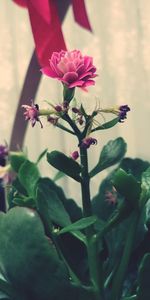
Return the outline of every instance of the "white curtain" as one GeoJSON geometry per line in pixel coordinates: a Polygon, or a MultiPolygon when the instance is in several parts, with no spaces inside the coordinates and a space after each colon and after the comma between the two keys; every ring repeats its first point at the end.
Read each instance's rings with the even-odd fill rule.
{"type": "MultiPolygon", "coordinates": [[[[132,108],[124,124],[119,124],[114,128],[107,131],[99,132],[94,135],[98,140],[98,145],[90,148],[91,167],[95,165],[99,152],[102,147],[108,140],[121,136],[125,139],[128,144],[127,156],[135,157],[139,157],[146,160],[150,160],[150,147],[149,138],[150,120],[149,116],[150,110],[150,0],[86,0],[86,4],[90,21],[93,29],[93,34],[90,33],[78,26],[74,21],[71,6],[63,25],[63,31],[67,43],[68,49],[80,49],[83,53],[94,57],[94,63],[98,70],[99,77],[97,77],[95,87],[90,87],[88,94],[78,90],[76,93],[76,98],[81,100],[87,108],[89,112],[97,106],[106,107],[118,104],[127,104],[132,108]]],[[[13,124],[17,103],[27,68],[33,49],[33,40],[27,11],[19,7],[9,0],[0,0],[0,7],[0,118],[1,122],[0,131],[0,144],[5,140],[9,142],[12,124],[13,124]]],[[[77,142],[73,137],[49,125],[44,122],[44,129],[40,129],[39,123],[32,129],[30,125],[26,134],[25,145],[31,159],[36,159],[38,155],[43,149],[48,147],[50,151],[54,149],[58,149],[68,155],[77,148],[77,142]]],[[[60,103],[62,92],[60,83],[50,78],[43,77],[41,82],[36,101],[41,105],[47,106],[42,100],[47,100],[51,102],[60,103]]],[[[61,181],[65,184],[66,193],[69,195],[79,199],[77,184],[71,180],[66,179],[61,181]]],[[[44,162],[41,164],[42,174],[53,176],[56,172],[44,162]]],[[[100,177],[93,180],[93,193],[98,185],[100,177]]]]}

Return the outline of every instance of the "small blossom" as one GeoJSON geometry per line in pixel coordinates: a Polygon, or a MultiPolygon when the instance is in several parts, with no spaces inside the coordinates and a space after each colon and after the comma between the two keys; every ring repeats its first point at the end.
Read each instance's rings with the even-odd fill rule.
{"type": "Polygon", "coordinates": [[[78,108],[74,107],[72,107],[72,109],[73,113],[78,114],[80,114],[80,110],[78,108]]]}
{"type": "Polygon", "coordinates": [[[27,120],[31,121],[32,128],[33,127],[34,127],[37,121],[38,122],[39,122],[41,126],[42,129],[43,127],[43,126],[39,118],[39,107],[36,103],[35,105],[32,101],[31,106],[27,105],[22,105],[23,108],[25,108],[24,117],[25,115],[25,120],[27,120]]]}
{"type": "Polygon", "coordinates": [[[69,103],[66,101],[63,102],[63,107],[64,111],[68,111],[69,107],[69,103]]]}
{"type": "Polygon", "coordinates": [[[81,111],[81,110],[76,107],[73,107],[72,109],[73,113],[77,114],[78,116],[79,117],[75,120],[81,125],[83,125],[84,121],[83,119],[83,115],[81,111]]]}
{"type": "Polygon", "coordinates": [[[56,109],[55,110],[59,113],[60,111],[61,113],[63,109],[61,105],[57,105],[53,107],[56,109]]]}
{"type": "Polygon", "coordinates": [[[127,117],[127,112],[131,111],[130,110],[129,106],[127,105],[123,105],[119,107],[119,122],[124,122],[124,119],[128,118],[127,117]]]}
{"type": "Polygon", "coordinates": [[[96,145],[97,144],[97,140],[94,138],[87,136],[89,137],[84,138],[80,144],[79,146],[81,146],[83,148],[87,149],[92,145],[96,145]]]}
{"type": "Polygon", "coordinates": [[[80,116],[79,117],[77,120],[80,125],[83,125],[84,122],[83,117],[82,115],[80,116]]]}
{"type": "Polygon", "coordinates": [[[127,118],[127,114],[130,110],[129,106],[127,105],[120,105],[122,106],[112,107],[113,108],[100,109],[94,112],[94,114],[101,113],[112,113],[118,116],[119,118],[119,122],[122,122],[120,123],[125,122],[123,121],[127,118]]]}
{"type": "Polygon", "coordinates": [[[63,83],[69,88],[80,87],[84,88],[88,86],[96,84],[94,83],[96,82],[92,79],[98,75],[95,74],[96,70],[95,66],[93,64],[93,58],[88,56],[83,56],[80,51],[76,50],[70,51],[65,51],[63,50],[59,52],[53,52],[53,53],[49,61],[49,65],[43,68],[42,70],[43,74],[44,74],[52,78],[55,78],[59,80],[63,83]]]}
{"type": "Polygon", "coordinates": [[[71,157],[73,160],[77,160],[79,158],[79,154],[78,151],[75,151],[71,153],[71,157]]]}
{"type": "Polygon", "coordinates": [[[56,125],[58,121],[59,118],[57,117],[48,116],[47,121],[53,125],[56,125]]]}

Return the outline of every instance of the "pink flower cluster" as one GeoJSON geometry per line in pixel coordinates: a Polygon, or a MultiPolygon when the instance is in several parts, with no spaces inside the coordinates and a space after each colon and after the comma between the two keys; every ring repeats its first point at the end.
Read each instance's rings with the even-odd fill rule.
{"type": "Polygon", "coordinates": [[[29,120],[31,123],[32,127],[34,127],[37,121],[38,122],[39,122],[41,126],[42,129],[43,127],[43,126],[39,118],[39,107],[38,105],[33,103],[33,100],[31,103],[31,106],[27,105],[22,105],[22,106],[25,110],[24,114],[25,118],[25,120],[29,120]]]}
{"type": "Polygon", "coordinates": [[[93,65],[93,61],[92,57],[88,56],[83,56],[79,50],[67,51],[63,51],[63,50],[60,52],[54,52],[51,57],[49,61],[49,65],[43,68],[42,69],[43,74],[44,74],[50,77],[55,78],[59,80],[63,83],[69,88],[80,87],[84,88],[88,86],[96,84],[94,83],[96,82],[92,79],[98,75],[95,74],[96,70],[95,66],[93,65]]]}

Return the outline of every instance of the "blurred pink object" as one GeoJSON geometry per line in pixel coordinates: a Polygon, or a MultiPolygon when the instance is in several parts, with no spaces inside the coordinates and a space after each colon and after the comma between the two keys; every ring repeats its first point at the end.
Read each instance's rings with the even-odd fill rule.
{"type": "MultiPolygon", "coordinates": [[[[61,24],[63,19],[59,15],[61,10],[63,10],[63,4],[60,2],[65,2],[67,1],[44,0],[13,0],[14,2],[22,7],[26,7],[28,10],[32,30],[35,44],[37,57],[39,62],[42,67],[48,63],[49,54],[50,55],[55,51],[59,51],[62,49],[66,50],[66,46],[65,42],[61,28],[61,24]]],[[[92,31],[90,23],[88,17],[86,9],[85,0],[70,0],[70,5],[72,4],[73,11],[75,20],[79,25],[88,30],[92,31]]],[[[68,5],[69,8],[69,2],[68,5]]]]}
{"type": "Polygon", "coordinates": [[[50,60],[49,61],[49,66],[42,68],[42,72],[46,75],[53,78],[57,78],[58,80],[62,81],[62,83],[66,84],[68,88],[80,87],[84,88],[88,86],[96,84],[94,80],[91,80],[97,76],[95,73],[96,71],[95,65],[94,67],[93,62],[93,58],[88,56],[83,56],[79,50],[67,51],[65,51],[61,50],[63,51],[53,53],[50,60]]]}

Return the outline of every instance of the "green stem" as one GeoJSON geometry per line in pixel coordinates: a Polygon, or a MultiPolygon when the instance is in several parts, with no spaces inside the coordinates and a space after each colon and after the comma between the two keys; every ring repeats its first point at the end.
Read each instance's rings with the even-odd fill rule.
{"type": "MultiPolygon", "coordinates": [[[[101,273],[99,267],[99,259],[98,255],[97,242],[96,235],[94,234],[94,230],[93,226],[91,226],[86,229],[87,246],[87,250],[89,266],[90,277],[93,288],[93,289],[95,295],[95,299],[98,300],[104,299],[102,295],[103,284],[100,275],[101,273]]],[[[82,168],[82,179],[81,183],[82,199],[83,211],[84,217],[88,217],[92,215],[92,209],[90,197],[90,180],[88,170],[88,166],[87,149],[80,147],[80,156],[82,168]]]]}
{"type": "Polygon", "coordinates": [[[92,210],[90,196],[90,188],[89,183],[90,185],[90,180],[88,170],[88,165],[87,150],[82,147],[80,147],[80,156],[82,168],[82,180],[81,185],[82,199],[83,211],[84,217],[87,217],[92,215],[92,210]]]}
{"type": "Polygon", "coordinates": [[[55,126],[73,135],[75,135],[74,131],[72,131],[61,124],[60,123],[56,123],[56,125],[55,126]]]}
{"type": "Polygon", "coordinates": [[[53,109],[54,110],[44,109],[40,109],[39,112],[39,116],[48,116],[52,114],[55,114],[56,116],[57,112],[53,109]]]}
{"type": "Polygon", "coordinates": [[[131,254],[133,247],[134,242],[134,238],[136,231],[139,218],[139,212],[135,211],[134,211],[132,215],[132,221],[129,230],[125,245],[123,253],[120,264],[116,273],[116,275],[113,281],[112,288],[112,295],[111,300],[120,300],[123,284],[123,283],[127,269],[131,254]]]}
{"type": "Polygon", "coordinates": [[[64,120],[70,125],[74,132],[77,137],[79,138],[81,133],[80,131],[73,120],[72,120],[68,114],[67,113],[63,115],[62,118],[64,120]]]}

